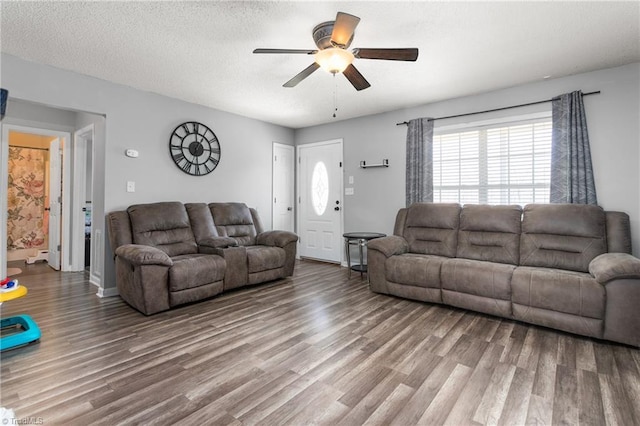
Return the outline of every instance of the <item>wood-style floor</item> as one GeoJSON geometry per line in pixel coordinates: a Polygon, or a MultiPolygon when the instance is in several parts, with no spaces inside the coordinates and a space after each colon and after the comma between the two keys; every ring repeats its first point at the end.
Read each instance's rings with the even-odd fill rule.
{"type": "Polygon", "coordinates": [[[640,424],[640,351],[629,347],[595,340],[443,306],[426,304],[372,293],[356,273],[348,281],[346,268],[301,260],[293,278],[222,295],[216,298],[145,318],[117,297],[99,299],[84,273],[54,273],[45,265],[20,265],[26,272],[18,278],[29,288],[28,296],[2,305],[3,317],[20,312],[31,314],[43,331],[40,343],[2,353],[1,380],[1,406],[15,410],[17,418],[41,419],[46,425],[133,424],[248,424],[281,425],[324,424],[330,425],[391,424],[397,425],[556,424],[623,425],[640,424]]]}

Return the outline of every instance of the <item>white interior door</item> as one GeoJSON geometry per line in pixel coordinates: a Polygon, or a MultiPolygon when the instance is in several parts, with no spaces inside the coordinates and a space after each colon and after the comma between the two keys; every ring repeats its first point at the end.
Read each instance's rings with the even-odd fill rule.
{"type": "Polygon", "coordinates": [[[293,146],[273,143],[273,199],[272,222],[272,229],[277,230],[282,230],[294,232],[294,148],[293,146]]]}
{"type": "Polygon", "coordinates": [[[342,207],[342,139],[314,144],[298,146],[299,168],[299,201],[300,211],[298,233],[300,237],[299,250],[300,256],[333,262],[340,262],[343,250],[342,225],[343,216],[342,207]]]}
{"type": "Polygon", "coordinates": [[[60,270],[60,263],[61,259],[60,250],[61,204],[61,175],[62,169],[61,165],[60,144],[60,139],[56,138],[51,142],[49,153],[50,158],[49,191],[49,238],[48,261],[49,266],[56,270],[60,270]]]}

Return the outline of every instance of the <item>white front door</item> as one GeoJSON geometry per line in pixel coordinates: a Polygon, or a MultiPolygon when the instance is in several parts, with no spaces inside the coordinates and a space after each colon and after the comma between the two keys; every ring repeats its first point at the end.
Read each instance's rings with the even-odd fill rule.
{"type": "Polygon", "coordinates": [[[48,261],[49,266],[56,270],[60,270],[60,263],[61,259],[60,252],[61,202],[62,187],[61,184],[61,176],[62,169],[61,165],[60,144],[60,139],[57,138],[50,142],[49,158],[50,156],[49,181],[49,238],[48,261]]]}
{"type": "Polygon", "coordinates": [[[272,229],[294,232],[294,147],[290,145],[286,145],[275,143],[273,145],[273,199],[272,222],[272,229]]]}
{"type": "Polygon", "coordinates": [[[343,214],[342,209],[342,139],[305,145],[300,145],[298,149],[299,165],[299,204],[300,210],[298,233],[300,237],[299,250],[300,256],[333,262],[341,262],[343,248],[342,227],[343,214]]]}

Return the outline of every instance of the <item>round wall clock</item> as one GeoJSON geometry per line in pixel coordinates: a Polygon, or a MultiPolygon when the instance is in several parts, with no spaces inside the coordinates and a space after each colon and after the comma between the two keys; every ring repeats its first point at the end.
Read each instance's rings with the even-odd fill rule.
{"type": "Polygon", "coordinates": [[[207,126],[197,122],[186,122],[177,126],[171,135],[169,143],[169,149],[171,157],[177,166],[185,173],[195,176],[202,176],[210,173],[216,168],[219,163],[221,154],[220,144],[214,132],[207,126]]]}

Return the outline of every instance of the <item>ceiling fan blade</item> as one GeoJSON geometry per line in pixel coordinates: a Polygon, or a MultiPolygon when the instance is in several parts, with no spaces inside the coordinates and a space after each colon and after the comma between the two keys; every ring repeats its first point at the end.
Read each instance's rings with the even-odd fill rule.
{"type": "Polygon", "coordinates": [[[354,33],[355,29],[361,18],[342,12],[338,12],[335,21],[331,37],[331,43],[337,47],[346,48],[350,43],[354,33]]]}
{"type": "Polygon", "coordinates": [[[309,54],[309,55],[317,53],[317,50],[297,49],[276,49],[264,48],[260,48],[253,51],[254,54],[309,54]]]}
{"type": "Polygon", "coordinates": [[[318,64],[314,62],[310,66],[306,68],[298,74],[284,84],[283,87],[294,87],[310,75],[319,68],[318,64]]]}
{"type": "Polygon", "coordinates": [[[396,60],[401,61],[416,61],[418,56],[418,48],[400,48],[392,49],[384,48],[357,48],[353,50],[354,57],[364,59],[396,60]]]}
{"type": "Polygon", "coordinates": [[[342,72],[345,76],[351,83],[355,89],[359,91],[370,87],[370,84],[354,66],[351,64],[342,72]]]}

